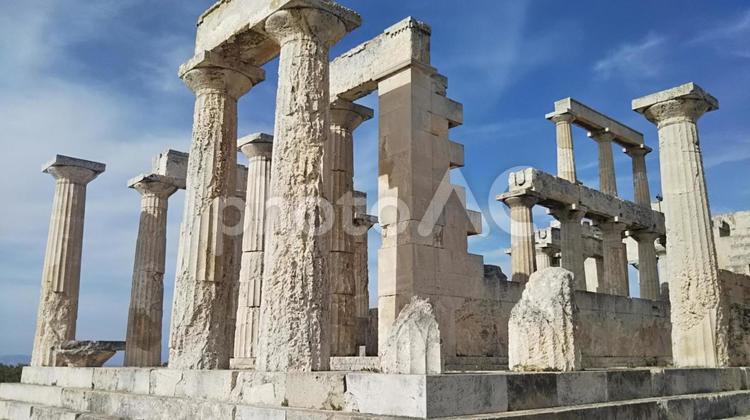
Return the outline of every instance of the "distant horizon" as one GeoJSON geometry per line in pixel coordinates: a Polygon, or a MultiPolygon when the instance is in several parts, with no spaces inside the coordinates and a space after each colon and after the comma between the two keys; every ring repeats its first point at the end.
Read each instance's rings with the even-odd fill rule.
{"type": "MultiPolygon", "coordinates": [[[[555,174],[555,129],[543,116],[552,111],[554,101],[570,96],[645,134],[646,144],[658,151],[657,128],[630,109],[632,99],[693,80],[719,99],[720,110],[705,115],[699,123],[712,215],[750,210],[750,177],[742,177],[750,163],[750,43],[750,6],[741,0],[675,6],[638,0],[624,3],[585,1],[576,4],[479,0],[464,8],[452,2],[428,0],[364,2],[341,0],[362,15],[363,25],[332,48],[332,58],[375,36],[409,15],[432,26],[432,65],[448,78],[448,97],[464,104],[464,125],[451,130],[451,138],[465,145],[465,167],[452,171],[452,182],[467,187],[468,207],[483,212],[488,232],[470,239],[469,252],[485,256],[485,264],[499,265],[507,275],[511,266],[505,250],[510,244],[504,206],[493,199],[507,184],[508,171],[529,165],[555,174]]],[[[9,70],[0,81],[0,123],[6,152],[0,190],[7,199],[0,213],[0,350],[6,357],[31,355],[54,182],[49,175],[40,173],[40,166],[57,153],[107,163],[107,171],[88,186],[77,339],[124,341],[139,213],[139,195],[126,187],[127,180],[149,170],[152,157],[165,149],[190,150],[194,97],[176,75],[178,66],[193,55],[196,18],[215,1],[145,0],[60,0],[56,2],[23,1],[5,5],[0,21],[0,36],[12,42],[0,43],[0,60],[9,70]]],[[[277,64],[264,65],[268,79],[251,90],[239,103],[239,136],[257,132],[273,132],[277,64]]],[[[378,117],[364,123],[355,133],[355,189],[366,192],[371,210],[377,196],[378,117]]],[[[163,353],[166,360],[178,235],[184,192],[170,198],[164,304],[163,353]]],[[[587,186],[598,186],[597,149],[582,129],[576,129],[574,142],[579,179],[587,186]]],[[[616,150],[615,159],[620,196],[633,199],[630,159],[616,150]]],[[[369,233],[370,305],[377,303],[377,250],[380,244],[379,230],[369,233]]],[[[660,194],[658,152],[647,156],[651,195],[660,194]]],[[[377,110],[377,96],[371,95],[357,102],[377,110]]],[[[539,228],[550,219],[540,207],[535,213],[539,228]]],[[[637,297],[637,273],[631,269],[631,292],[637,297]]]]}

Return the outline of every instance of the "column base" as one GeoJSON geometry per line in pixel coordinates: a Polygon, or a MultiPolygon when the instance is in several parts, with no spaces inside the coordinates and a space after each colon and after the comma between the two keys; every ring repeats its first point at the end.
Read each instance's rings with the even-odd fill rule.
{"type": "Polygon", "coordinates": [[[246,370],[255,369],[256,359],[255,357],[250,357],[246,358],[230,358],[230,369],[242,370],[246,370]]]}

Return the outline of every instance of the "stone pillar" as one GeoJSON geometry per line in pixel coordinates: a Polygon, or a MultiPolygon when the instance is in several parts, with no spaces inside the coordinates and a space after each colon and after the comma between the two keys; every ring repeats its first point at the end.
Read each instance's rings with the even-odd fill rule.
{"type": "Polygon", "coordinates": [[[330,182],[330,199],[333,206],[333,223],[330,234],[331,243],[329,265],[331,293],[331,356],[353,356],[357,354],[355,283],[353,236],[354,232],[353,187],[354,177],[353,158],[353,132],[360,124],[373,117],[373,111],[366,107],[339,99],[331,103],[331,128],[329,142],[327,146],[328,157],[326,177],[330,182]]]}
{"type": "Polygon", "coordinates": [[[606,130],[598,132],[590,132],[588,135],[598,143],[599,180],[599,190],[607,195],[617,196],[617,189],[614,163],[612,147],[612,143],[615,138],[613,134],[606,130]]]}
{"type": "Polygon", "coordinates": [[[308,371],[328,369],[330,354],[329,285],[326,266],[329,248],[321,228],[328,222],[323,202],[323,151],[330,132],[329,67],[328,60],[329,48],[347,32],[341,19],[324,10],[313,8],[292,8],[273,13],[265,23],[266,32],[280,44],[280,54],[272,172],[270,189],[275,203],[268,215],[269,235],[266,240],[262,290],[261,323],[256,368],[260,371],[308,371]]]}
{"type": "Polygon", "coordinates": [[[639,204],[648,208],[651,208],[651,200],[645,158],[646,155],[652,151],[652,149],[642,144],[641,146],[624,149],[624,152],[632,158],[632,165],[634,192],[634,201],[639,204]]]}
{"type": "Polygon", "coordinates": [[[599,282],[603,293],[622,296],[629,296],[629,289],[627,267],[627,257],[625,247],[623,241],[623,236],[626,226],[622,223],[615,221],[605,221],[597,224],[602,233],[603,276],[599,282]]]}
{"type": "MultiPolygon", "coordinates": [[[[237,163],[236,188],[233,204],[226,210],[231,211],[232,224],[227,223],[228,233],[233,236],[233,242],[234,246],[231,256],[227,263],[231,270],[229,293],[229,303],[226,307],[226,320],[225,324],[226,330],[225,334],[229,351],[229,356],[233,355],[235,333],[236,333],[238,305],[239,301],[240,285],[240,275],[243,250],[244,228],[244,221],[247,191],[248,167],[237,163]]],[[[229,362],[231,365],[231,357],[229,362]]]]}
{"type": "Polygon", "coordinates": [[[641,299],[659,300],[661,292],[659,280],[659,276],[656,251],[655,246],[655,241],[659,235],[651,232],[632,232],[631,235],[637,242],[638,246],[638,266],[640,293],[641,299]]]}
{"type": "Polygon", "coordinates": [[[670,278],[670,293],[672,328],[673,358],[676,367],[719,367],[728,365],[728,315],[720,281],[715,244],[711,226],[710,212],[697,125],[698,118],[706,112],[718,109],[718,101],[695,84],[690,83],[638,99],[633,101],[633,109],[642,114],[658,127],[661,177],[667,239],[667,267],[670,278]]]}
{"type": "Polygon", "coordinates": [[[86,194],[86,185],[106,169],[104,164],[59,155],[42,169],[55,178],[55,189],[42,277],[42,283],[33,350],[31,361],[31,366],[53,366],[54,348],[67,341],[75,339],[78,304],[86,194]]]}
{"type": "Polygon", "coordinates": [[[576,183],[577,179],[575,162],[573,144],[572,123],[576,117],[570,114],[563,114],[552,117],[552,121],[556,123],[557,155],[557,177],[576,183]]]}
{"type": "Polygon", "coordinates": [[[169,367],[176,369],[217,369],[228,368],[231,354],[226,324],[232,284],[235,237],[230,231],[239,220],[239,210],[228,205],[235,197],[236,185],[237,99],[265,77],[262,69],[248,65],[238,68],[215,54],[205,52],[183,65],[180,70],[182,79],[196,95],[192,142],[187,169],[185,208],[180,236],[171,324],[169,367]]]}
{"type": "Polygon", "coordinates": [[[550,209],[550,214],[560,222],[560,240],[561,256],[560,267],[564,268],[570,271],[574,274],[576,290],[586,290],[585,272],[583,252],[583,243],[581,222],[586,213],[586,209],[579,206],[550,209]]]}
{"type": "Polygon", "coordinates": [[[604,259],[600,256],[591,256],[586,258],[584,262],[585,267],[586,287],[587,291],[595,293],[608,293],[605,291],[604,276],[604,259]]]}
{"type": "Polygon", "coordinates": [[[555,255],[559,252],[557,249],[547,246],[542,247],[536,247],[535,253],[536,265],[536,271],[555,266],[554,261],[555,255]]]}
{"type": "Polygon", "coordinates": [[[239,280],[239,288],[233,358],[230,364],[233,369],[249,369],[255,366],[260,317],[262,276],[263,272],[264,247],[266,232],[266,203],[269,198],[273,137],[267,134],[254,134],[238,140],[238,147],[248,160],[248,174],[246,186],[246,201],[243,233],[241,265],[239,280]]]}
{"type": "Polygon", "coordinates": [[[354,296],[355,306],[355,313],[357,329],[357,338],[356,343],[358,347],[367,346],[367,334],[370,316],[369,311],[369,273],[368,260],[369,256],[368,245],[368,230],[377,223],[376,217],[367,215],[367,196],[364,192],[354,191],[354,216],[355,224],[359,230],[353,236],[353,240],[355,292],[354,296]]]}
{"type": "Polygon", "coordinates": [[[524,195],[522,196],[511,196],[502,198],[501,201],[510,208],[511,248],[511,259],[512,271],[511,280],[518,282],[527,282],[529,277],[536,269],[535,241],[532,208],[539,201],[536,197],[524,195]]]}
{"type": "Polygon", "coordinates": [[[137,367],[161,366],[162,317],[163,313],[164,276],[166,254],[168,198],[178,189],[176,180],[165,176],[152,174],[139,176],[129,182],[129,186],[141,194],[141,205],[140,220],[135,255],[125,348],[124,366],[137,367]]]}

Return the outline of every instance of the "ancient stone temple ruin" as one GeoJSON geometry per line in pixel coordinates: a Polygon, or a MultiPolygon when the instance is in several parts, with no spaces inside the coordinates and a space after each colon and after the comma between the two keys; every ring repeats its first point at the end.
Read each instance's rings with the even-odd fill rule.
{"type": "Polygon", "coordinates": [[[76,334],[87,185],[105,170],[105,164],[59,155],[43,169],[56,180],[32,362],[19,384],[0,384],[0,418],[215,418],[220,419],[311,418],[331,419],[471,417],[476,418],[726,418],[750,414],[750,219],[748,212],[712,216],[708,202],[698,126],[701,115],[718,109],[718,100],[692,82],[633,100],[631,108],[655,125],[653,133],[643,134],[571,97],[556,101],[550,114],[550,155],[557,155],[557,174],[530,167],[509,174],[507,190],[494,192],[510,213],[511,267],[507,276],[468,251],[468,237],[482,232],[482,214],[467,208],[465,189],[451,183],[451,170],[465,165],[463,145],[451,139],[451,129],[463,123],[463,106],[449,97],[448,78],[430,63],[430,26],[409,17],[338,57],[330,57],[330,48],[361,24],[360,15],[328,0],[221,0],[199,18],[194,55],[179,68],[179,75],[196,98],[190,151],[168,150],[154,158],[152,168],[127,183],[140,197],[140,214],[125,342],[82,341],[76,334]],[[238,134],[237,100],[265,80],[263,65],[278,58],[279,71],[274,133],[238,134]],[[370,119],[378,120],[378,198],[354,190],[354,149],[359,125],[370,119]],[[577,177],[573,126],[585,129],[598,148],[599,185],[583,185],[577,177]],[[166,242],[168,236],[180,237],[173,302],[163,302],[166,242]],[[368,230],[380,226],[381,246],[377,251],[377,308],[369,309],[368,230]],[[618,194],[613,154],[619,148],[632,159],[633,198],[618,194]],[[166,231],[169,198],[184,189],[185,202],[180,233],[166,231]],[[659,154],[663,201],[655,201],[649,187],[646,158],[659,154]],[[533,206],[545,207],[554,220],[547,228],[535,228],[533,206]],[[628,266],[638,268],[639,298],[631,297],[628,266]],[[114,352],[124,351],[124,367],[102,367],[114,352]],[[373,92],[378,98],[378,112],[356,103],[373,92]],[[171,328],[162,332],[163,312],[171,311],[171,328]],[[162,340],[168,336],[169,358],[162,361],[162,340]],[[237,164],[238,152],[247,157],[247,166],[237,164]],[[377,201],[377,216],[367,212],[377,201]]]}

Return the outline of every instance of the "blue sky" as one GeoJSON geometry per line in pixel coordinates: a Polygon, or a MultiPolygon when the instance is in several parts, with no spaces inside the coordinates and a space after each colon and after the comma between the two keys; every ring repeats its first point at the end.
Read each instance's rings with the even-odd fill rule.
{"type": "MultiPolygon", "coordinates": [[[[78,329],[78,339],[124,339],[139,205],[139,194],[124,187],[128,179],[149,169],[152,156],[167,148],[188,150],[192,119],[193,95],[176,76],[177,66],[191,56],[196,18],[212,1],[160,0],[0,0],[0,62],[4,70],[0,82],[0,137],[3,153],[0,217],[0,354],[30,354],[53,188],[52,177],[40,172],[40,165],[58,153],[106,162],[108,171],[89,186],[78,329]]],[[[362,14],[364,24],[332,50],[336,55],[380,33],[409,14],[432,25],[432,64],[449,78],[449,96],[465,105],[465,125],[451,131],[452,138],[466,145],[466,167],[453,173],[454,181],[469,185],[474,208],[483,210],[487,219],[503,210],[488,198],[502,189],[508,169],[529,165],[555,172],[554,126],[543,118],[558,98],[572,96],[645,133],[647,143],[656,149],[656,128],[629,109],[632,98],[694,80],[721,100],[721,110],[705,116],[700,123],[711,205],[714,213],[750,208],[750,94],[750,6],[743,1],[685,2],[604,2],[591,0],[576,2],[479,0],[460,3],[446,0],[370,1],[341,0],[362,14]]],[[[272,130],[276,66],[267,65],[267,81],[256,87],[240,103],[240,134],[272,130]]],[[[356,132],[356,187],[376,197],[377,122],[369,121],[356,132]]],[[[510,239],[501,227],[490,221],[488,234],[471,239],[470,250],[509,271],[508,259],[502,254],[510,239]]],[[[183,193],[176,194],[170,202],[165,321],[167,327],[183,193]]],[[[596,146],[578,129],[575,146],[580,178],[588,185],[597,186],[596,146]]],[[[620,195],[632,198],[629,159],[623,154],[615,153],[620,195]]],[[[655,153],[648,157],[652,195],[659,193],[658,158],[655,153]]],[[[376,97],[364,98],[364,105],[375,106],[376,97]]],[[[371,234],[371,248],[377,247],[377,234],[371,234]]]]}

